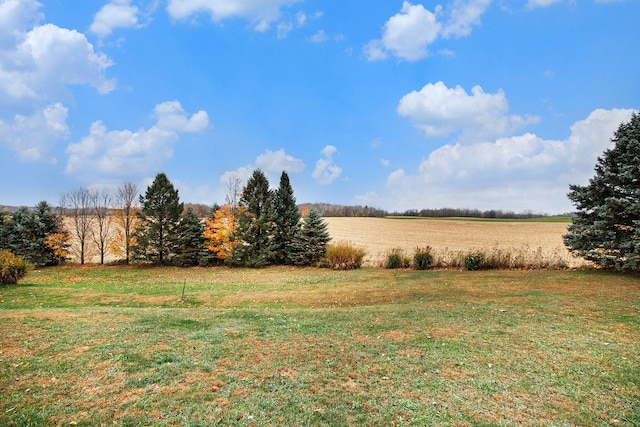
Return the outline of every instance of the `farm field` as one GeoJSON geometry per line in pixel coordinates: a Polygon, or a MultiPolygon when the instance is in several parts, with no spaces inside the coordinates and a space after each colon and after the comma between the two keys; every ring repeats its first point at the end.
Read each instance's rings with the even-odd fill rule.
{"type": "Polygon", "coordinates": [[[593,425],[640,425],[640,346],[639,277],[589,270],[429,271],[366,269],[347,271],[276,267],[266,269],[71,267],[32,270],[20,284],[0,289],[0,426],[103,425],[184,426],[234,425],[239,426],[299,425],[304,426],[391,425],[401,426],[460,425],[538,426],[593,425]]]}
{"type": "Polygon", "coordinates": [[[409,255],[416,247],[431,246],[435,254],[444,257],[450,257],[477,251],[489,253],[495,249],[521,255],[527,258],[543,257],[565,260],[568,266],[575,267],[587,265],[584,261],[571,256],[564,245],[562,237],[567,231],[568,222],[520,221],[488,221],[452,219],[400,218],[367,218],[327,217],[328,230],[333,242],[348,241],[367,250],[368,255],[365,260],[365,265],[378,266],[383,263],[386,253],[392,248],[401,248],[409,255]]]}

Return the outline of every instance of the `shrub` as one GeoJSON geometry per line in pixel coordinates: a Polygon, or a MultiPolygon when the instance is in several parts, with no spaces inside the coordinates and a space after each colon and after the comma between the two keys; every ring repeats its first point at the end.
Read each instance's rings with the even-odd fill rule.
{"type": "Polygon", "coordinates": [[[422,248],[416,248],[414,253],[413,260],[413,267],[417,270],[425,270],[430,268],[433,264],[434,259],[431,250],[431,246],[427,246],[422,248]]]}
{"type": "Polygon", "coordinates": [[[326,266],[333,269],[340,270],[356,269],[361,267],[364,258],[367,252],[362,248],[354,246],[348,242],[339,242],[335,244],[328,245],[325,257],[326,266]]]}
{"type": "Polygon", "coordinates": [[[466,270],[473,271],[479,270],[484,262],[485,258],[484,254],[480,253],[471,253],[473,254],[468,254],[464,257],[463,262],[466,270]]]}
{"type": "Polygon", "coordinates": [[[396,248],[389,250],[386,257],[386,261],[384,267],[388,269],[407,268],[410,266],[410,260],[404,255],[404,251],[400,248],[396,248]]]}
{"type": "Polygon", "coordinates": [[[23,259],[6,250],[0,250],[0,285],[7,285],[16,283],[26,274],[28,265],[23,259]]]}

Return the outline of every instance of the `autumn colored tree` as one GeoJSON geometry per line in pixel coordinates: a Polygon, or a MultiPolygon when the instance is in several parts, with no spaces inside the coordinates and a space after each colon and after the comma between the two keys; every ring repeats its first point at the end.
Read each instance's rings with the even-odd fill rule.
{"type": "Polygon", "coordinates": [[[237,227],[237,219],[228,203],[213,212],[213,218],[206,218],[205,223],[204,236],[208,250],[215,254],[216,259],[223,261],[230,257],[233,253],[236,242],[233,237],[237,227]]]}

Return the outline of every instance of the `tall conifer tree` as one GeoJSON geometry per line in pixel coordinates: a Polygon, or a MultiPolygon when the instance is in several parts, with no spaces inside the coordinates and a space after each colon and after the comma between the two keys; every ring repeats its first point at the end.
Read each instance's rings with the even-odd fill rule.
{"type": "Polygon", "coordinates": [[[271,240],[273,232],[273,217],[272,200],[273,194],[269,187],[268,179],[261,170],[256,169],[243,189],[239,203],[240,211],[239,220],[234,239],[237,243],[230,261],[234,264],[251,266],[255,267],[267,265],[273,257],[271,249],[271,240]]]}
{"type": "Polygon", "coordinates": [[[273,197],[274,221],[274,231],[271,245],[273,257],[272,264],[293,264],[295,253],[294,242],[300,228],[300,220],[301,216],[296,204],[296,202],[288,175],[284,170],[281,175],[279,187],[275,192],[273,197]]]}
{"type": "Polygon", "coordinates": [[[612,140],[614,147],[606,150],[598,159],[595,169],[596,173],[587,186],[571,185],[568,197],[576,205],[577,213],[568,229],[569,233],[564,236],[564,241],[570,251],[605,268],[613,268],[623,271],[640,271],[640,114],[634,113],[628,123],[621,123],[612,140]]]}
{"type": "Polygon", "coordinates": [[[146,191],[145,195],[140,197],[140,224],[136,231],[136,243],[133,249],[136,258],[145,261],[149,261],[161,265],[166,263],[173,254],[176,231],[184,205],[179,200],[178,190],[172,185],[165,173],[159,173],[146,191]]]}

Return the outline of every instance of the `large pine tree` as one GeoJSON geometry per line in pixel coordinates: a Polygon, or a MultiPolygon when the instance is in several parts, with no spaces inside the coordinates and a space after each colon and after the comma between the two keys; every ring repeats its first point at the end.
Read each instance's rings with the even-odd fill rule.
{"type": "Polygon", "coordinates": [[[166,263],[174,253],[176,231],[184,205],[179,200],[178,190],[172,185],[165,173],[159,173],[146,191],[145,196],[140,196],[140,224],[135,233],[136,243],[133,248],[135,258],[161,265],[166,263]]]}
{"type": "Polygon", "coordinates": [[[300,220],[301,216],[297,206],[288,175],[284,170],[281,175],[279,187],[275,192],[273,197],[274,225],[274,230],[271,244],[272,260],[272,264],[286,265],[294,263],[295,251],[294,242],[300,228],[300,220]]]}
{"type": "Polygon", "coordinates": [[[568,196],[577,208],[577,213],[568,229],[569,233],[564,236],[564,241],[570,251],[605,268],[613,268],[623,271],[640,271],[640,115],[634,113],[628,123],[622,123],[612,138],[614,147],[606,150],[598,159],[595,169],[596,173],[587,186],[571,185],[568,196]]]}
{"type": "Polygon", "coordinates": [[[207,251],[205,245],[205,240],[203,236],[204,226],[202,219],[197,214],[193,208],[189,207],[181,219],[176,230],[175,247],[175,253],[174,264],[181,266],[196,266],[206,259],[207,251]]]}
{"type": "Polygon", "coordinates": [[[239,204],[240,212],[238,224],[234,238],[237,242],[232,255],[228,261],[234,264],[256,267],[267,265],[273,257],[271,242],[273,231],[273,217],[272,200],[273,194],[269,187],[268,179],[261,170],[256,169],[243,189],[239,204]]]}

